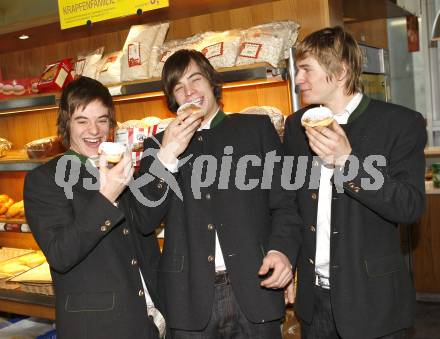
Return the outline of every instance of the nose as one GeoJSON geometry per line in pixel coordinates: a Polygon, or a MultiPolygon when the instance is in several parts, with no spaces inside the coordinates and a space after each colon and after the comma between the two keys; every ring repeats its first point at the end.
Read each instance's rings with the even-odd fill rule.
{"type": "Polygon", "coordinates": [[[184,86],[185,94],[188,97],[192,95],[194,91],[191,85],[188,84],[184,86]]]}
{"type": "Polygon", "coordinates": [[[99,133],[99,128],[97,123],[96,122],[92,122],[89,126],[89,133],[93,135],[95,135],[99,133]]]}
{"type": "Polygon", "coordinates": [[[295,84],[298,85],[302,84],[304,82],[304,78],[302,73],[301,71],[297,71],[296,75],[295,76],[295,84]]]}

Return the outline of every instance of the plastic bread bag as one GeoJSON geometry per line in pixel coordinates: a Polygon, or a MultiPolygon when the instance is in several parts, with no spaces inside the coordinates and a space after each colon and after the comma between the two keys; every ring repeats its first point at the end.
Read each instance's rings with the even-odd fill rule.
{"type": "Polygon", "coordinates": [[[169,23],[160,23],[159,26],[154,42],[154,43],[151,49],[149,62],[148,63],[148,73],[149,77],[153,77],[154,75],[155,68],[159,60],[161,53],[161,49],[164,43],[165,38],[167,34],[169,27],[169,23]]]}
{"type": "Polygon", "coordinates": [[[148,24],[136,25],[131,27],[123,48],[123,53],[121,61],[121,81],[129,81],[150,78],[150,65],[152,62],[152,57],[151,53],[154,46],[159,44],[162,45],[169,27],[168,23],[163,24],[149,25],[148,24]]]}
{"type": "Polygon", "coordinates": [[[239,53],[237,57],[236,65],[242,65],[265,62],[276,68],[282,59],[285,59],[286,51],[288,57],[288,46],[291,47],[296,41],[298,33],[297,31],[299,26],[295,23],[291,21],[289,22],[277,22],[260,25],[252,27],[244,31],[241,38],[239,53]]]}
{"type": "Polygon", "coordinates": [[[75,63],[75,77],[84,76],[96,79],[97,75],[98,68],[98,63],[101,59],[104,51],[104,47],[101,47],[87,54],[78,54],[77,59],[75,63]]]}
{"type": "Polygon", "coordinates": [[[107,85],[117,84],[120,83],[121,69],[121,64],[122,51],[118,51],[116,52],[110,53],[103,56],[103,58],[99,61],[97,77],[97,80],[101,82],[102,84],[107,85]]]}
{"type": "Polygon", "coordinates": [[[203,53],[210,62],[214,68],[219,69],[217,68],[234,67],[240,45],[240,32],[237,30],[229,30],[231,31],[217,32],[207,32],[202,35],[202,40],[196,44],[195,49],[203,53]]]}
{"type": "Polygon", "coordinates": [[[203,36],[202,34],[197,34],[184,39],[172,40],[165,42],[160,50],[159,56],[155,67],[153,72],[152,77],[161,77],[164,64],[169,57],[177,51],[183,49],[195,49],[198,43],[202,40],[203,36]]]}

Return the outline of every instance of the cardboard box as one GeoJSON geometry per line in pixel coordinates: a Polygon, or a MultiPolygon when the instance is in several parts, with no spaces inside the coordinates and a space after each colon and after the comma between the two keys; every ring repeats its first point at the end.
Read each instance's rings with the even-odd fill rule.
{"type": "Polygon", "coordinates": [[[47,92],[52,92],[61,91],[68,83],[74,79],[73,72],[73,66],[72,59],[64,59],[52,64],[47,65],[38,82],[37,87],[40,93],[47,92]]]}

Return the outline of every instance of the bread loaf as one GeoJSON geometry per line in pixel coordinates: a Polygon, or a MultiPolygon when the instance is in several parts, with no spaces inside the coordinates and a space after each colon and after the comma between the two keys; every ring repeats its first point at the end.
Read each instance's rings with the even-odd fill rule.
{"type": "Polygon", "coordinates": [[[10,207],[14,204],[14,200],[12,198],[8,198],[8,200],[6,202],[2,203],[0,203],[0,215],[2,215],[6,213],[10,207]]]}
{"type": "Polygon", "coordinates": [[[7,211],[6,213],[6,217],[9,218],[17,217],[21,214],[24,213],[24,204],[23,200],[11,205],[7,211]]]}

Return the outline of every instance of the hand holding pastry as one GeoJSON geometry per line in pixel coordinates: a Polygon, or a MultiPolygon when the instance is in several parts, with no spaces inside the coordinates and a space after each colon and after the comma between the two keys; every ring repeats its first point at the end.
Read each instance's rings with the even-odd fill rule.
{"type": "Polygon", "coordinates": [[[351,145],[345,132],[337,122],[333,120],[332,124],[327,127],[318,128],[306,127],[306,134],[309,140],[309,144],[312,150],[323,160],[324,164],[336,166],[343,166],[348,157],[352,151],[351,145]]]}
{"type": "Polygon", "coordinates": [[[164,163],[169,164],[174,163],[177,159],[177,157],[183,153],[187,147],[192,137],[200,126],[204,116],[203,112],[199,111],[194,113],[190,109],[181,111],[177,117],[169,124],[164,133],[160,150],[158,154],[159,159],[164,163]]]}
{"type": "Polygon", "coordinates": [[[132,179],[134,170],[132,161],[130,153],[124,152],[121,160],[115,165],[109,169],[107,166],[107,160],[105,156],[100,156],[99,163],[100,183],[100,187],[99,192],[107,198],[110,202],[115,202],[119,195],[123,192],[127,185],[130,180],[132,179]]]}

